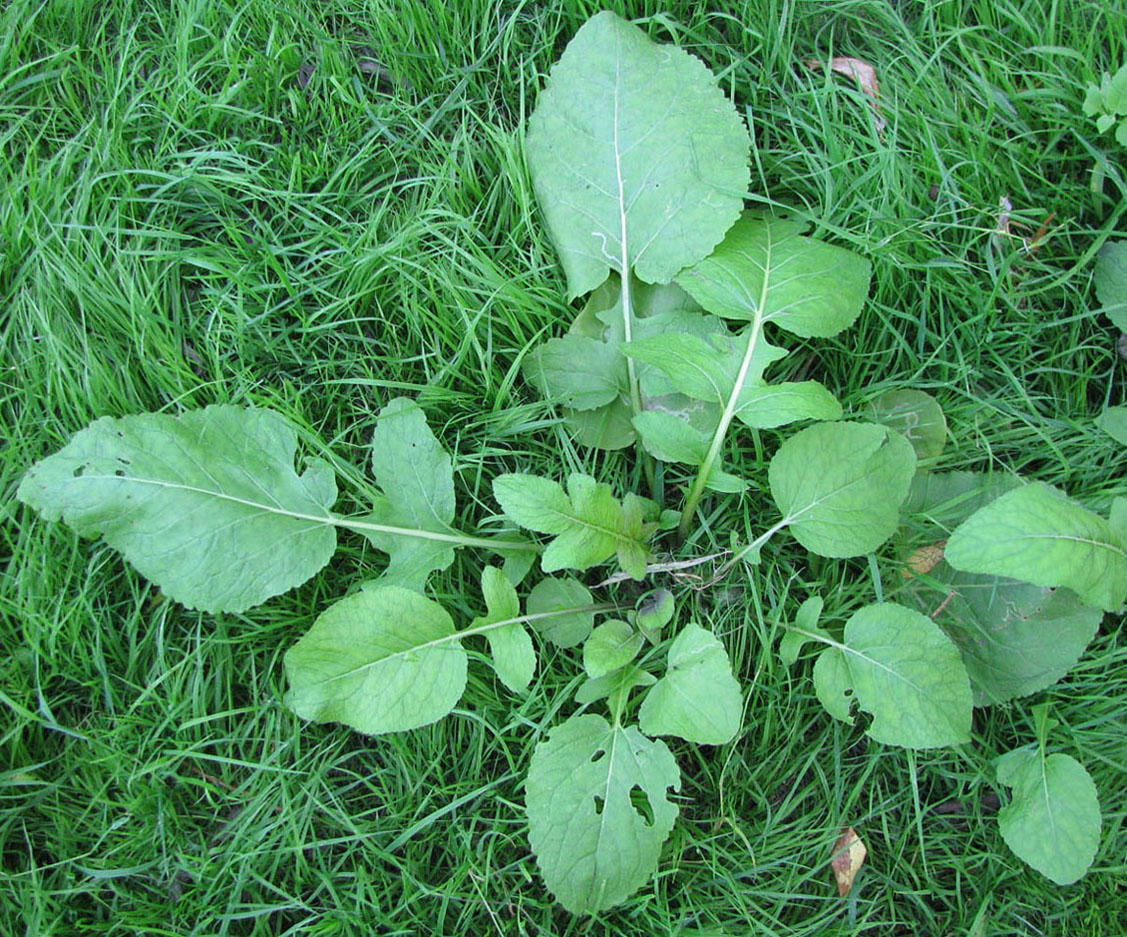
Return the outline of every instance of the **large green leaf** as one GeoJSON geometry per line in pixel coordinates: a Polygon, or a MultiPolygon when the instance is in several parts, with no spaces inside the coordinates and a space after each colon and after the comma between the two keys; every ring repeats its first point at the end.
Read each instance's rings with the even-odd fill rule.
{"type": "Polygon", "coordinates": [[[566,274],[570,298],[599,287],[610,271],[633,272],[647,283],[669,282],[681,269],[707,255],[738,216],[748,182],[748,136],[737,113],[701,62],[675,47],[654,45],[639,29],[608,11],[593,16],[576,34],[551,72],[529,124],[525,147],[533,185],[566,274]]]}
{"type": "Polygon", "coordinates": [[[1100,250],[1096,262],[1093,277],[1097,297],[1102,306],[1102,310],[1121,331],[1127,332],[1127,239],[1106,242],[1100,250]]]}
{"type": "Polygon", "coordinates": [[[1112,611],[1127,599],[1127,545],[1103,518],[1072,501],[1052,486],[1038,482],[1008,492],[976,512],[953,532],[946,546],[946,559],[955,569],[1013,578],[1048,587],[1065,586],[1074,590],[1084,602],[1112,611]]]}
{"type": "Polygon", "coordinates": [[[610,726],[601,716],[586,714],[573,717],[553,730],[547,740],[538,744],[531,760],[526,789],[531,846],[547,886],[565,908],[574,913],[592,913],[619,904],[654,875],[662,846],[678,814],[677,806],[668,799],[667,789],[679,790],[680,776],[676,763],[664,742],[648,740],[633,727],[610,726]]]}
{"type": "Polygon", "coordinates": [[[465,687],[467,660],[450,618],[441,606],[412,590],[387,585],[341,599],[318,617],[311,630],[284,655],[290,688],[285,701],[300,717],[320,722],[341,722],[370,735],[413,729],[440,719],[455,706],[465,687]]]}
{"type": "Polygon", "coordinates": [[[523,692],[528,686],[535,671],[536,657],[531,640],[523,624],[512,620],[520,616],[519,600],[514,588],[500,568],[489,566],[482,571],[482,590],[488,611],[486,615],[473,619],[470,629],[496,624],[485,633],[499,678],[513,692],[523,692]]]}
{"type": "Polygon", "coordinates": [[[846,422],[814,424],[784,441],[769,465],[769,479],[772,495],[796,539],[810,550],[827,557],[845,557],[865,554],[875,549],[896,531],[899,505],[907,495],[915,467],[915,454],[908,440],[884,426],[846,422]]]}
{"type": "Polygon", "coordinates": [[[330,510],[336,498],[335,478],[327,463],[312,459],[303,475],[295,473],[296,431],[282,416],[271,411],[218,405],[181,415],[152,414],[100,419],[78,433],[64,449],[32,466],[21,483],[16,496],[52,521],[61,518],[84,537],[100,536],[172,598],[184,605],[212,612],[240,612],[305,581],[325,565],[335,550],[336,537],[330,510]]]}
{"type": "Polygon", "coordinates": [[[958,571],[943,562],[929,572],[928,578],[943,585],[943,590],[926,587],[916,578],[912,593],[921,610],[931,615],[959,647],[974,692],[975,704],[981,706],[1004,702],[1048,687],[1063,677],[1077,662],[1096,633],[1104,612],[1082,604],[1072,590],[1046,588],[1013,580],[958,571]]]}
{"type": "Polygon", "coordinates": [[[706,310],[724,318],[746,320],[761,324],[770,321],[789,332],[804,337],[829,337],[850,326],[859,314],[868,292],[871,266],[866,259],[850,251],[800,235],[805,225],[801,222],[757,217],[746,212],[712,254],[680,274],[676,280],[706,310]]]}
{"type": "Polygon", "coordinates": [[[513,474],[499,476],[493,483],[494,494],[507,516],[522,527],[555,536],[542,555],[542,568],[547,572],[568,568],[584,570],[603,562],[616,554],[623,570],[636,579],[644,577],[647,557],[646,541],[654,526],[643,521],[643,504],[637,496],[629,493],[622,503],[615,499],[609,485],[596,482],[593,477],[574,472],[569,478],[567,494],[557,482],[536,476],[513,474]]]}
{"type": "MultiPolygon", "coordinates": [[[[386,497],[376,501],[371,514],[359,520],[408,531],[453,535],[450,525],[455,513],[455,500],[452,461],[426,423],[424,412],[409,398],[394,398],[381,410],[372,442],[372,465],[375,476],[386,497]]],[[[430,572],[447,568],[454,560],[454,549],[451,541],[379,531],[361,530],[376,548],[390,555],[389,565],[377,585],[397,585],[421,591],[430,572]]]]}
{"type": "Polygon", "coordinates": [[[742,701],[739,685],[732,674],[730,662],[722,644],[712,633],[691,622],[685,626],[670,645],[667,671],[649,691],[639,711],[639,725],[649,735],[674,735],[699,744],[722,744],[733,740],[739,728],[742,711],[742,701]]]}
{"type": "Polygon", "coordinates": [[[969,740],[973,705],[969,681],[957,648],[935,623],[923,614],[893,603],[879,603],[862,608],[847,620],[842,645],[824,650],[813,671],[819,698],[833,716],[851,723],[851,701],[874,717],[867,733],[879,742],[913,748],[926,748],[958,744],[969,740]]]}
{"type": "Polygon", "coordinates": [[[1057,753],[1044,758],[1037,752],[1025,748],[1007,753],[997,763],[998,782],[1013,788],[1011,802],[999,811],[999,826],[1005,842],[1020,858],[1059,885],[1072,884],[1083,876],[1093,861],[1099,844],[1101,817],[1096,788],[1083,766],[1069,756],[1057,753]]]}
{"type": "Polygon", "coordinates": [[[628,390],[626,362],[616,344],[580,335],[569,334],[560,338],[553,338],[536,348],[526,357],[523,367],[524,373],[546,398],[557,400],[569,408],[582,411],[594,410],[609,405],[628,390]]]}

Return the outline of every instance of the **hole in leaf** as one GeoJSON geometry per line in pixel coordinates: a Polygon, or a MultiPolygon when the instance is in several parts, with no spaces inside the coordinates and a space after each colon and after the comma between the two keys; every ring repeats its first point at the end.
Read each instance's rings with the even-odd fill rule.
{"type": "Polygon", "coordinates": [[[590,759],[590,763],[597,763],[605,754],[605,749],[597,749],[592,755],[590,759]]]}
{"type": "Polygon", "coordinates": [[[594,797],[596,815],[601,815],[603,811],[605,802],[603,798],[596,795],[594,797]]]}
{"type": "Polygon", "coordinates": [[[629,792],[629,796],[631,804],[634,809],[640,816],[647,827],[652,827],[654,823],[654,813],[648,795],[639,787],[635,785],[629,792]]]}
{"type": "Polygon", "coordinates": [[[117,469],[114,473],[115,476],[120,478],[125,476],[126,473],[121,469],[117,469]]]}
{"type": "Polygon", "coordinates": [[[84,475],[87,467],[86,465],[79,465],[74,469],[73,473],[73,477],[77,478],[84,475]]]}

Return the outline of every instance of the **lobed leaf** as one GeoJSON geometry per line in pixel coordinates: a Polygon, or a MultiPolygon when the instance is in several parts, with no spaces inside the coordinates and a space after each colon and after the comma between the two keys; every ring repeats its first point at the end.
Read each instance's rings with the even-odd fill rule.
{"type": "Polygon", "coordinates": [[[216,405],[177,416],[153,414],[98,419],[57,453],[35,464],[24,476],[16,496],[50,520],[62,519],[82,536],[101,537],[174,601],[210,612],[241,612],[304,582],[326,564],[336,548],[335,520],[329,511],[336,499],[335,479],[328,463],[312,459],[302,476],[295,473],[296,431],[281,415],[271,411],[216,405]]]}
{"type": "Polygon", "coordinates": [[[512,474],[499,476],[493,483],[494,495],[507,516],[522,527],[555,536],[542,555],[541,566],[547,572],[568,568],[584,570],[603,562],[617,553],[621,569],[637,580],[644,577],[647,555],[646,541],[654,526],[644,520],[642,501],[629,493],[622,503],[615,499],[609,485],[598,483],[590,476],[574,472],[569,478],[567,494],[557,482],[535,476],[512,474]]]}
{"type": "Polygon", "coordinates": [[[1017,856],[1059,885],[1069,885],[1081,878],[1090,866],[1098,848],[1101,825],[1101,816],[1096,788],[1084,767],[1068,755],[1056,753],[1044,758],[1037,752],[1022,749],[1009,752],[999,759],[997,769],[999,783],[1013,788],[1012,801],[999,811],[999,827],[1004,840],[1017,856]]]}
{"type": "Polygon", "coordinates": [[[915,454],[908,440],[883,426],[847,422],[814,424],[784,441],[769,465],[769,481],[772,495],[796,539],[811,551],[827,557],[857,556],[870,552],[890,537],[898,525],[898,507],[909,491],[915,467],[915,454]]]}
{"type": "Polygon", "coordinates": [[[422,410],[412,399],[393,398],[380,412],[372,441],[371,456],[373,472],[386,497],[377,500],[370,515],[359,520],[401,529],[403,534],[360,529],[376,548],[389,555],[389,566],[374,585],[396,585],[422,592],[429,573],[449,567],[455,556],[451,542],[409,535],[413,532],[451,535],[455,504],[452,461],[430,429],[422,410]]]}
{"type": "Polygon", "coordinates": [[[668,798],[667,790],[680,788],[680,776],[675,760],[663,742],[649,740],[632,727],[611,726],[601,716],[587,714],[571,717],[535,747],[525,788],[531,845],[547,887],[569,912],[590,914],[620,903],[655,874],[662,844],[671,830],[679,810],[668,798]]]}
{"type": "Polygon", "coordinates": [[[624,275],[631,271],[648,283],[668,283],[681,269],[707,255],[738,216],[748,182],[748,136],[738,115],[701,62],[675,47],[655,45],[637,28],[607,11],[594,16],[579,29],[552,70],[529,123],[525,148],[533,185],[567,277],[569,299],[598,287],[613,269],[624,275]]]}
{"type": "Polygon", "coordinates": [[[946,559],[955,569],[1018,579],[1048,587],[1065,586],[1074,590],[1085,603],[1109,610],[1117,609],[1127,597],[1127,544],[1103,518],[1073,502],[1056,489],[1039,481],[1008,492],[974,513],[951,534],[946,547],[946,559]]]}
{"type": "Polygon", "coordinates": [[[482,571],[482,591],[488,610],[487,615],[472,620],[471,629],[494,624],[499,625],[485,632],[498,676],[508,689],[519,693],[527,689],[535,670],[536,658],[531,639],[522,623],[509,620],[520,617],[520,604],[515,590],[500,568],[489,566],[482,571]],[[500,622],[510,622],[500,626],[500,622]]]}
{"type": "Polygon", "coordinates": [[[814,676],[817,695],[832,715],[852,724],[851,701],[874,717],[866,733],[879,742],[913,748],[926,748],[958,744],[969,741],[972,712],[972,699],[968,678],[957,648],[935,623],[923,614],[893,603],[879,603],[862,608],[847,621],[842,645],[824,650],[815,665],[814,676]]]}
{"type": "Polygon", "coordinates": [[[639,725],[649,735],[674,735],[699,744],[721,744],[732,741],[739,729],[743,703],[738,683],[732,674],[729,658],[722,644],[712,633],[691,622],[676,637],[669,648],[667,671],[648,692],[639,711],[639,725]]]}
{"type": "Polygon", "coordinates": [[[341,599],[320,615],[308,633],[285,653],[285,667],[290,686],[285,702],[302,718],[320,722],[341,722],[361,732],[373,735],[416,728],[441,719],[457,704],[466,684],[467,659],[449,616],[441,606],[414,591],[396,586],[384,586],[341,599]]]}

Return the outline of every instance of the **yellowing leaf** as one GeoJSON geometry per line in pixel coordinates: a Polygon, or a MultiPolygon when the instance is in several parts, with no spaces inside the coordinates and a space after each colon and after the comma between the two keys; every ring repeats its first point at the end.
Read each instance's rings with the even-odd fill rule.
{"type": "Polygon", "coordinates": [[[852,827],[847,827],[835,844],[832,865],[840,897],[844,898],[849,894],[856,876],[867,856],[867,848],[852,827]]]}

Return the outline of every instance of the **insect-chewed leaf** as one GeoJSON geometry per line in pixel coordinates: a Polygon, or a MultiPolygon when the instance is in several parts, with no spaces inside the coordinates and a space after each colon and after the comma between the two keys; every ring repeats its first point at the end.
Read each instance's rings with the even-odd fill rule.
{"type": "Polygon", "coordinates": [[[527,689],[535,670],[536,658],[531,640],[521,621],[510,621],[520,616],[519,599],[513,586],[498,567],[487,566],[482,573],[482,590],[488,610],[487,615],[474,619],[470,629],[492,624],[499,625],[485,632],[499,678],[511,690],[519,693],[527,689]]]}
{"type": "Polygon", "coordinates": [[[889,602],[867,606],[853,615],[846,624],[843,646],[824,650],[815,665],[814,676],[819,698],[834,717],[850,722],[851,698],[874,717],[867,733],[879,742],[913,748],[929,748],[968,742],[973,708],[969,681],[957,648],[936,624],[919,612],[889,602]]]}
{"type": "Polygon", "coordinates": [[[800,235],[805,224],[787,220],[758,218],[746,212],[712,254],[679,275],[676,280],[703,308],[721,317],[773,323],[800,337],[831,337],[851,325],[859,314],[868,292],[871,266],[867,260],[850,251],[800,235]]]}
{"type": "Polygon", "coordinates": [[[529,616],[547,616],[542,618],[532,618],[529,623],[542,636],[563,649],[582,643],[593,628],[594,613],[583,609],[593,603],[592,595],[582,584],[573,579],[548,578],[541,581],[530,592],[526,601],[526,611],[529,616]],[[568,614],[561,614],[573,610],[568,614]]]}
{"type": "Polygon", "coordinates": [[[574,473],[568,478],[568,493],[556,482],[536,476],[513,474],[499,476],[493,483],[494,494],[507,516],[519,525],[538,532],[557,535],[543,553],[541,564],[546,573],[567,568],[584,570],[605,561],[617,553],[622,569],[637,580],[645,574],[646,542],[653,525],[643,522],[641,500],[629,495],[622,504],[615,499],[609,486],[581,473],[574,473]]]}
{"type": "Polygon", "coordinates": [[[732,740],[739,728],[742,711],[742,700],[738,683],[733,676],[727,654],[721,642],[709,631],[691,622],[676,637],[669,648],[667,672],[649,691],[639,711],[639,723],[643,731],[652,735],[674,735],[699,744],[722,744],[732,740]]]}
{"type": "Polygon", "coordinates": [[[327,463],[312,459],[303,475],[295,474],[296,431],[282,416],[272,411],[215,405],[177,417],[157,413],[98,420],[80,432],[59,452],[33,465],[20,485],[16,496],[52,521],[61,518],[83,536],[101,537],[170,597],[187,606],[211,612],[240,612],[302,583],[324,566],[335,551],[336,537],[330,510],[337,496],[334,475],[327,463]]]}
{"type": "Polygon", "coordinates": [[[597,288],[612,270],[634,273],[648,283],[669,282],[679,270],[707,255],[738,216],[749,180],[747,133],[736,111],[701,62],[675,47],[655,45],[637,28],[607,11],[592,17],[576,34],[551,72],[529,124],[525,148],[537,197],[567,276],[570,298],[597,288]]]}
{"type": "Polygon", "coordinates": [[[285,654],[285,666],[290,688],[285,701],[302,718],[323,722],[340,722],[372,735],[417,728],[442,718],[458,703],[466,683],[467,660],[450,618],[441,606],[414,591],[392,585],[344,597],[320,615],[308,633],[285,654]]]}
{"type": "Polygon", "coordinates": [[[409,398],[394,398],[381,411],[372,440],[372,466],[376,478],[387,497],[376,502],[372,514],[359,520],[404,529],[404,535],[364,530],[364,534],[376,548],[390,555],[389,567],[375,585],[398,585],[421,592],[430,571],[445,569],[454,561],[454,549],[449,542],[410,535],[414,532],[450,534],[455,508],[452,461],[428,426],[422,409],[409,398]]]}
{"type": "Polygon", "coordinates": [[[915,453],[907,440],[886,427],[848,422],[815,424],[784,441],[769,465],[769,481],[772,495],[796,539],[813,552],[830,557],[849,557],[872,551],[892,535],[898,523],[898,507],[908,493],[915,467],[915,453]]]}
{"type": "Polygon", "coordinates": [[[1063,754],[1052,754],[1043,760],[1038,752],[1022,749],[1009,752],[998,761],[997,770],[999,783],[1013,788],[1011,802],[999,811],[999,826],[1004,840],[1016,855],[1057,884],[1068,885],[1080,879],[1091,865],[1097,851],[1101,826],[1101,816],[1096,788],[1086,770],[1075,759],[1063,754]]]}
{"type": "Polygon", "coordinates": [[[601,716],[586,714],[572,717],[552,731],[547,741],[538,744],[531,760],[526,789],[531,845],[546,885],[569,912],[589,914],[619,904],[654,875],[662,846],[679,812],[667,795],[667,789],[679,790],[680,776],[675,759],[662,741],[649,740],[632,727],[611,726],[601,716]]]}
{"type": "Polygon", "coordinates": [[[1121,331],[1127,332],[1127,239],[1107,242],[1099,251],[1093,275],[1097,298],[1102,306],[1102,310],[1121,331]]]}
{"type": "Polygon", "coordinates": [[[955,569],[1018,579],[1047,587],[1066,586],[1074,590],[1085,603],[1109,610],[1117,609],[1127,597],[1127,545],[1105,519],[1072,501],[1050,486],[1039,481],[1008,492],[973,514],[952,533],[945,550],[945,558],[955,569]]]}

